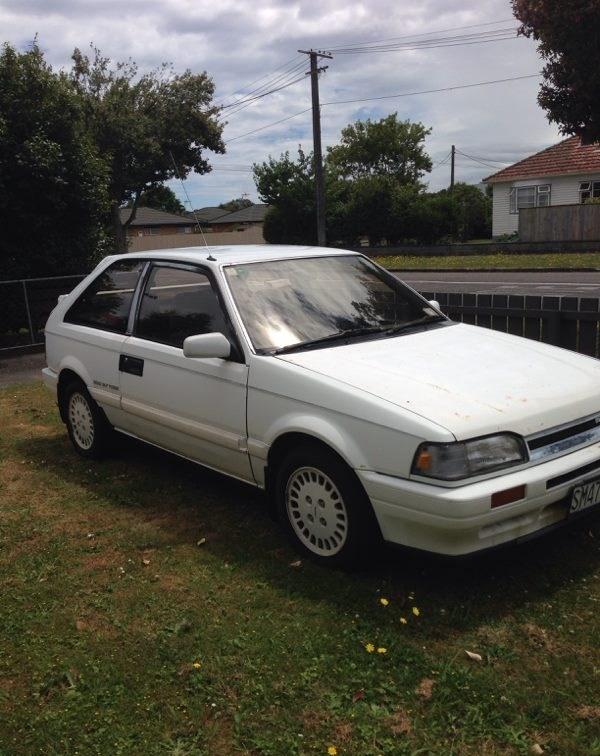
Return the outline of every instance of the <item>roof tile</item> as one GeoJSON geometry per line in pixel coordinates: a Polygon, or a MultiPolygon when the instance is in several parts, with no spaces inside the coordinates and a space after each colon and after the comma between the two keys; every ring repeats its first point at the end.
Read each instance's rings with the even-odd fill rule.
{"type": "Polygon", "coordinates": [[[580,137],[574,136],[520,161],[487,177],[484,181],[491,183],[538,177],[552,176],[568,174],[595,173],[600,173],[600,144],[582,144],[580,137]]]}

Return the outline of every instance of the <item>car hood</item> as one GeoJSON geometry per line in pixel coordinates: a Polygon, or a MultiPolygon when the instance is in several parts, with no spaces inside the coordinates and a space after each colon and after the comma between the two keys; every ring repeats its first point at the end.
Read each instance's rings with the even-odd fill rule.
{"type": "Polygon", "coordinates": [[[281,355],[280,359],[354,387],[441,425],[460,439],[509,430],[526,436],[600,411],[600,361],[568,351],[523,338],[464,324],[455,324],[391,337],[281,355]]]}

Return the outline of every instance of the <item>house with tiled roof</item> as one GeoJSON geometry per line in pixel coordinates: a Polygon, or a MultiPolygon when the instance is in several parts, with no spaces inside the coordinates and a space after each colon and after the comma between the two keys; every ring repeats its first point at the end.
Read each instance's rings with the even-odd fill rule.
{"type": "Polygon", "coordinates": [[[584,203],[591,198],[600,198],[600,144],[582,144],[580,137],[574,136],[522,160],[487,177],[484,182],[493,187],[493,237],[516,233],[519,227],[519,209],[584,203]]]}
{"type": "MultiPolygon", "coordinates": [[[[127,236],[132,237],[152,235],[166,235],[183,233],[192,234],[197,223],[188,217],[171,213],[156,209],[142,206],[137,208],[134,220],[127,227],[127,236]]],[[[125,224],[131,214],[131,208],[124,207],[120,209],[121,223],[125,224]]]]}

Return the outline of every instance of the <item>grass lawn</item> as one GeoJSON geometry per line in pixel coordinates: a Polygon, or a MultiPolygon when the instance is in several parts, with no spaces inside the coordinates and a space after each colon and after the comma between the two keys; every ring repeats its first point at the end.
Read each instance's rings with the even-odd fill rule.
{"type": "Polygon", "coordinates": [[[374,258],[378,263],[385,267],[408,270],[415,269],[474,269],[472,270],[503,268],[533,268],[542,269],[564,268],[576,270],[583,268],[600,268],[600,253],[550,253],[548,254],[505,254],[431,257],[427,256],[404,256],[380,257],[374,258]]]}
{"type": "Polygon", "coordinates": [[[0,754],[155,754],[228,756],[232,754],[374,754],[528,754],[536,743],[548,754],[600,754],[600,521],[598,517],[520,548],[459,564],[395,554],[368,572],[350,576],[300,563],[267,516],[259,492],[132,441],[122,441],[113,460],[91,464],[72,453],[50,395],[37,385],[0,390],[0,754]],[[466,650],[481,655],[481,661],[468,659],[466,650]]]}

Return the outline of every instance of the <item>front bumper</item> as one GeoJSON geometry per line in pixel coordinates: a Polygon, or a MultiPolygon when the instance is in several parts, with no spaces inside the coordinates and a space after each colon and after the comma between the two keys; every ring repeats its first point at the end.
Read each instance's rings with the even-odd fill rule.
{"type": "Polygon", "coordinates": [[[47,388],[51,390],[56,395],[58,380],[58,374],[49,367],[42,368],[42,379],[47,388]]]}
{"type": "Polygon", "coordinates": [[[356,471],[371,501],[384,539],[389,542],[440,554],[456,556],[468,554],[522,539],[552,526],[568,522],[570,492],[574,486],[584,481],[600,477],[600,444],[596,443],[590,446],[556,459],[508,474],[458,487],[448,488],[361,470],[356,471]],[[522,485],[526,486],[526,499],[491,509],[491,497],[493,493],[522,485]],[[569,481],[547,488],[548,481],[564,475],[571,477],[569,481]],[[571,476],[569,474],[598,462],[598,469],[571,476]]]}

